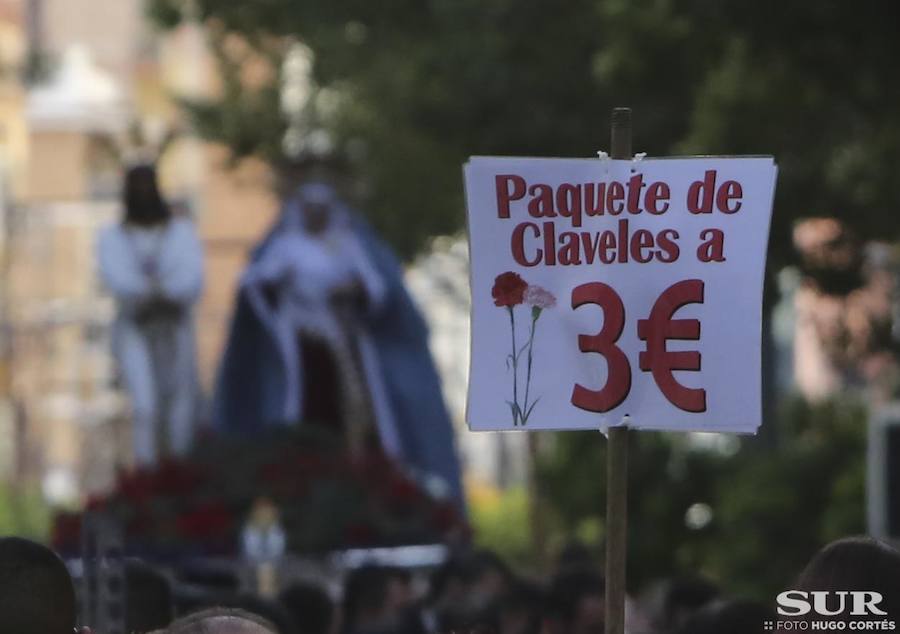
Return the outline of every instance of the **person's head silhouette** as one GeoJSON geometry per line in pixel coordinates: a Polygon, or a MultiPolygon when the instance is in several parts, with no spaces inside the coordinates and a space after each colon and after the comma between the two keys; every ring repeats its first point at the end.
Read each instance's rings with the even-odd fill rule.
{"type": "Polygon", "coordinates": [[[17,537],[0,538],[0,631],[21,634],[72,634],[76,624],[76,600],[72,580],[65,565],[54,552],[39,544],[17,537]]]}

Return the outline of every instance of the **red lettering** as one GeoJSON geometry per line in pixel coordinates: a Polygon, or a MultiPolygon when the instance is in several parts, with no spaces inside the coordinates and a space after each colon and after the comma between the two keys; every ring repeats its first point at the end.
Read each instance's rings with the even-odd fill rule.
{"type": "Polygon", "coordinates": [[[628,263],[628,248],[629,222],[626,218],[618,221],[618,238],[617,243],[618,263],[628,263]]]}
{"type": "Polygon", "coordinates": [[[521,266],[530,267],[538,265],[541,261],[543,256],[543,250],[539,248],[536,249],[536,254],[535,259],[529,260],[525,254],[525,231],[530,229],[536,239],[540,237],[540,229],[535,223],[529,222],[523,222],[516,226],[511,235],[511,249],[514,260],[521,266]]]}
{"type": "Polygon", "coordinates": [[[669,208],[670,188],[665,182],[654,182],[649,187],[645,197],[645,207],[648,212],[655,215],[659,215],[665,213],[669,208]],[[656,206],[660,202],[665,203],[660,207],[656,206]]]}
{"type": "Polygon", "coordinates": [[[574,232],[568,231],[560,234],[560,239],[561,247],[559,251],[558,261],[560,265],[576,265],[581,264],[581,260],[579,250],[579,235],[574,232]]]}
{"type": "Polygon", "coordinates": [[[743,194],[741,185],[738,181],[729,180],[722,184],[718,191],[716,199],[717,206],[720,212],[728,214],[733,214],[740,210],[742,206],[741,198],[743,194]],[[733,200],[735,203],[733,207],[730,204],[733,200]]]}
{"type": "Polygon", "coordinates": [[[560,215],[571,219],[571,223],[573,227],[582,227],[582,186],[565,183],[558,188],[556,195],[557,210],[560,215]]]}
{"type": "Polygon", "coordinates": [[[553,222],[544,222],[543,224],[545,264],[549,266],[556,266],[556,256],[555,245],[556,239],[555,226],[553,222]]]}
{"type": "Polygon", "coordinates": [[[585,213],[589,216],[596,216],[604,214],[604,205],[606,193],[606,187],[605,183],[600,183],[596,185],[596,197],[595,194],[595,183],[587,183],[584,188],[585,208],[585,213]]]}
{"type": "Polygon", "coordinates": [[[717,172],[714,170],[706,170],[703,181],[696,181],[691,184],[688,191],[687,200],[687,206],[689,211],[693,214],[705,214],[712,213],[713,203],[713,198],[715,191],[715,185],[717,172]]]}
{"type": "Polygon", "coordinates": [[[526,190],[526,183],[523,177],[515,175],[497,175],[495,178],[498,218],[510,218],[510,202],[524,197],[526,190]],[[509,189],[512,184],[512,190],[509,189]]]}
{"type": "Polygon", "coordinates": [[[724,247],[725,235],[723,231],[719,229],[706,229],[700,232],[700,238],[702,242],[698,247],[697,252],[697,257],[700,262],[723,262],[727,259],[724,254],[724,247]]]}
{"type": "Polygon", "coordinates": [[[551,186],[544,184],[535,184],[528,188],[528,193],[532,197],[528,204],[528,211],[530,215],[537,218],[546,217],[556,217],[553,202],[553,190],[551,186]]]}
{"type": "Polygon", "coordinates": [[[680,255],[680,248],[676,241],[680,237],[678,232],[673,229],[667,229],[660,232],[657,237],[657,244],[660,249],[656,254],[656,259],[663,263],[671,263],[676,261],[680,255]]]}
{"type": "Polygon", "coordinates": [[[612,181],[607,188],[606,207],[608,212],[612,215],[618,215],[624,210],[624,188],[622,184],[616,181],[612,181]]]}
{"type": "Polygon", "coordinates": [[[632,259],[639,263],[649,263],[653,258],[653,254],[644,250],[654,248],[654,238],[652,233],[644,228],[635,232],[632,236],[630,242],[630,250],[632,259]]]}
{"type": "Polygon", "coordinates": [[[616,256],[615,251],[616,247],[615,234],[613,231],[608,230],[601,233],[599,239],[598,253],[600,260],[603,264],[610,264],[615,261],[616,256]]]}
{"type": "Polygon", "coordinates": [[[638,214],[642,211],[639,205],[641,190],[645,185],[643,181],[643,175],[639,173],[634,175],[629,179],[628,188],[627,211],[632,214],[638,214]]]}
{"type": "Polygon", "coordinates": [[[598,234],[593,234],[586,232],[582,232],[581,235],[582,249],[584,254],[585,264],[593,264],[596,254],[598,246],[600,242],[600,238],[598,234]]]}
{"type": "Polygon", "coordinates": [[[594,352],[602,355],[607,363],[607,381],[601,390],[593,390],[576,384],[573,389],[571,401],[574,406],[588,411],[602,413],[612,410],[624,401],[630,391],[631,383],[631,368],[628,359],[624,353],[616,344],[622,333],[625,321],[625,310],[621,299],[611,287],[598,281],[577,286],[573,289],[571,299],[573,310],[587,303],[599,306],[603,309],[603,327],[597,335],[578,335],[578,343],[581,353],[594,352]]]}
{"type": "Polygon", "coordinates": [[[701,354],[697,351],[667,351],[667,341],[671,339],[682,340],[699,340],[701,327],[698,319],[673,319],[674,313],[687,304],[704,302],[704,284],[701,280],[693,279],[679,282],[671,286],[662,293],[654,304],[649,319],[638,321],[637,331],[639,338],[647,343],[647,351],[639,353],[639,366],[642,371],[650,371],[659,389],[670,402],[681,410],[695,413],[706,411],[706,390],[688,388],[679,383],[672,373],[676,370],[697,371],[701,370],[701,354]]]}

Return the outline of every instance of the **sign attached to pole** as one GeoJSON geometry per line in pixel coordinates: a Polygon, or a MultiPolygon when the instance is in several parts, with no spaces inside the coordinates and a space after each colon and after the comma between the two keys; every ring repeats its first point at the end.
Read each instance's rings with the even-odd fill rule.
{"type": "Polygon", "coordinates": [[[624,422],[636,429],[754,433],[761,422],[761,306],[767,242],[777,170],[773,158],[555,159],[473,157],[465,166],[472,285],[472,349],[467,418],[471,430],[547,430],[608,428],[624,422]]]}

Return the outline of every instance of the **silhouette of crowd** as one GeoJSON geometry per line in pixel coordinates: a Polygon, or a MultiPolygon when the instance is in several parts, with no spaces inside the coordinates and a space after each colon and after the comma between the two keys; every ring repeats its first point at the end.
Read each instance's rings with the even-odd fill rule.
{"type": "MultiPolygon", "coordinates": [[[[566,548],[545,578],[517,575],[500,557],[490,551],[474,550],[453,554],[442,564],[429,572],[369,563],[353,569],[334,583],[291,582],[272,599],[239,591],[238,579],[232,573],[201,567],[183,570],[177,578],[147,563],[128,559],[124,566],[124,631],[141,634],[406,634],[471,633],[514,634],[603,634],[605,582],[587,548],[566,548]]],[[[812,610],[806,615],[776,616],[775,596],[768,604],[726,595],[717,585],[698,576],[662,580],[627,600],[626,634],[750,634],[806,628],[786,621],[839,620],[847,614],[824,617],[812,610]]],[[[76,585],[65,563],[50,549],[21,537],[0,538],[0,633],[14,634],[106,634],[79,621],[76,585]]],[[[785,588],[795,593],[876,593],[878,611],[871,615],[851,617],[858,621],[890,621],[900,614],[900,552],[867,536],[842,539],[823,548],[794,580],[786,580],[785,588]]]]}

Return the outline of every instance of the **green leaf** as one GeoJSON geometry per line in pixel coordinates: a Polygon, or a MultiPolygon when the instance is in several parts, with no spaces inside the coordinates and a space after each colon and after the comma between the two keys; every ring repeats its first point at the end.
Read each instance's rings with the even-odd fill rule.
{"type": "Polygon", "coordinates": [[[522,419],[523,424],[526,424],[528,419],[529,419],[532,412],[539,401],[540,401],[541,397],[537,397],[534,401],[528,408],[524,415],[522,419]]]}

